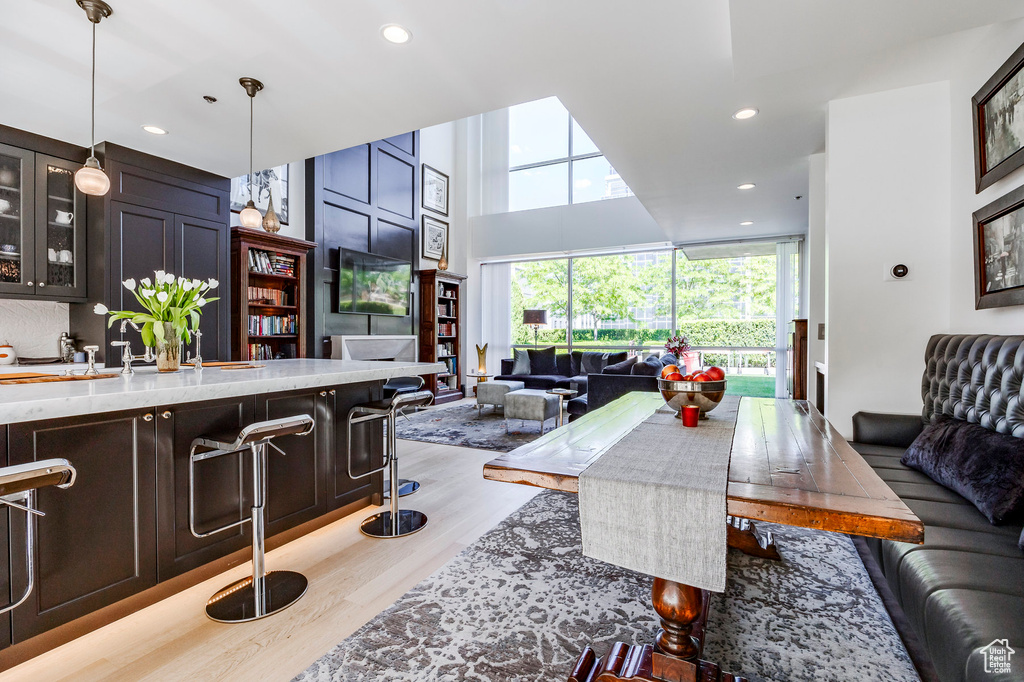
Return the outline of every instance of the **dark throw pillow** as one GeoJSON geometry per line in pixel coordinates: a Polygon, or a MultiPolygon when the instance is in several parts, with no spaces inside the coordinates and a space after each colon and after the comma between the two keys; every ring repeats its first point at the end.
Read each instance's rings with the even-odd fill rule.
{"type": "Polygon", "coordinates": [[[573,351],[571,354],[571,367],[570,376],[576,376],[583,375],[584,371],[582,365],[582,361],[583,351],[573,351]]]}
{"type": "Polygon", "coordinates": [[[530,375],[530,358],[526,349],[513,349],[514,356],[511,374],[514,375],[530,375]]]}
{"type": "Polygon", "coordinates": [[[637,360],[636,356],[625,359],[625,361],[604,367],[602,374],[627,375],[631,374],[631,368],[635,368],[637,360]]]}
{"type": "Polygon", "coordinates": [[[678,357],[671,353],[665,353],[659,358],[664,366],[671,365],[677,365],[678,367],[679,362],[678,357]]]}
{"type": "Polygon", "coordinates": [[[979,425],[960,420],[945,418],[925,427],[901,459],[902,463],[925,474],[938,483],[956,492],[971,502],[996,526],[1018,518],[1024,510],[1024,440],[992,431],[979,425]]]}
{"type": "Polygon", "coordinates": [[[652,376],[660,376],[662,370],[664,366],[659,358],[652,355],[647,358],[642,362],[638,363],[631,368],[631,375],[652,376]]]}
{"type": "Polygon", "coordinates": [[[629,357],[629,353],[626,351],[615,353],[607,354],[606,365],[620,363],[624,361],[629,357]]]}
{"type": "Polygon", "coordinates": [[[531,375],[557,375],[557,369],[555,355],[555,346],[537,350],[528,348],[530,372],[531,375]]]}
{"type": "Polygon", "coordinates": [[[581,359],[581,374],[600,374],[604,368],[608,363],[608,359],[607,354],[600,352],[583,352],[581,359]]]}

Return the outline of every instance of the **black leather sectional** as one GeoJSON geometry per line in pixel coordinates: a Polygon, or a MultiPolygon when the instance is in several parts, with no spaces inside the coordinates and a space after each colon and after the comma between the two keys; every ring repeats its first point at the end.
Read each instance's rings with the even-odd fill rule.
{"type": "Polygon", "coordinates": [[[931,338],[926,351],[926,367],[922,389],[924,408],[922,416],[859,413],[854,416],[854,447],[925,524],[925,544],[918,545],[870,539],[869,547],[914,630],[929,653],[941,682],[1004,682],[1024,680],[1024,552],[1017,546],[1022,532],[1021,520],[995,527],[967,500],[900,462],[902,454],[925,425],[936,416],[943,415],[972,422],[1001,433],[1024,438],[1024,401],[1021,396],[1021,379],[1024,374],[1024,337],[940,335],[931,338]],[[985,670],[985,647],[1004,639],[1013,651],[1010,673],[994,674],[985,670]]]}

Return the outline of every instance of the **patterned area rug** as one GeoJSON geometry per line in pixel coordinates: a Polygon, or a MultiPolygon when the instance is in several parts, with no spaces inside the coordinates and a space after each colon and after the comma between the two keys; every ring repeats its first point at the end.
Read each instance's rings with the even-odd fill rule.
{"type": "MultiPolygon", "coordinates": [[[[592,643],[601,655],[616,641],[650,642],[657,631],[656,618],[649,604],[651,578],[581,556],[576,495],[548,491],[541,493],[295,678],[299,682],[387,680],[402,681],[564,681],[584,644],[592,643]]],[[[730,549],[727,592],[714,596],[704,657],[756,681],[805,682],[903,682],[919,678],[849,538],[835,534],[764,524],[776,534],[783,562],[754,559],[730,549]]]]}
{"type": "MultiPolygon", "coordinates": [[[[476,405],[461,404],[455,406],[426,410],[409,415],[409,421],[399,418],[396,432],[397,438],[504,452],[510,451],[540,437],[540,423],[536,421],[523,421],[516,419],[511,420],[511,433],[505,434],[505,420],[501,410],[488,406],[483,408],[478,418],[476,405]]],[[[545,433],[555,428],[558,421],[553,418],[545,421],[545,433]]]]}

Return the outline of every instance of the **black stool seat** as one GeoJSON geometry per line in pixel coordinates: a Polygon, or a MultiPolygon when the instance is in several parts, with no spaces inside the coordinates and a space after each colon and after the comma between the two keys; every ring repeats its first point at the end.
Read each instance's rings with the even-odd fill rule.
{"type": "Polygon", "coordinates": [[[424,386],[424,381],[422,377],[416,376],[411,377],[393,377],[384,384],[383,389],[383,394],[385,399],[390,399],[395,393],[406,393],[418,391],[424,386]]]}

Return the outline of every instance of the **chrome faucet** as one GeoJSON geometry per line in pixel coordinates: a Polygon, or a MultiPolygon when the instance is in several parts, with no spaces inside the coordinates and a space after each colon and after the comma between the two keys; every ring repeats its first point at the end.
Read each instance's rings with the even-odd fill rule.
{"type": "Polygon", "coordinates": [[[99,349],[99,347],[94,345],[83,346],[83,349],[87,354],[88,367],[84,373],[85,376],[96,375],[99,373],[98,372],[95,366],[95,354],[99,349]]]}
{"type": "MultiPolygon", "coordinates": [[[[123,367],[120,373],[123,375],[131,375],[135,373],[131,363],[136,360],[147,362],[152,362],[155,358],[152,352],[152,349],[147,346],[144,355],[140,356],[133,355],[130,348],[130,342],[124,339],[110,343],[114,347],[123,347],[122,356],[123,367]]],[[[139,327],[128,318],[122,321],[119,333],[124,334],[129,324],[137,331],[141,331],[139,327]]]]}
{"type": "Polygon", "coordinates": [[[194,332],[196,348],[196,354],[194,358],[190,357],[192,353],[189,353],[189,357],[186,358],[186,362],[193,362],[193,369],[198,372],[202,370],[201,341],[202,332],[197,328],[194,332]]]}

